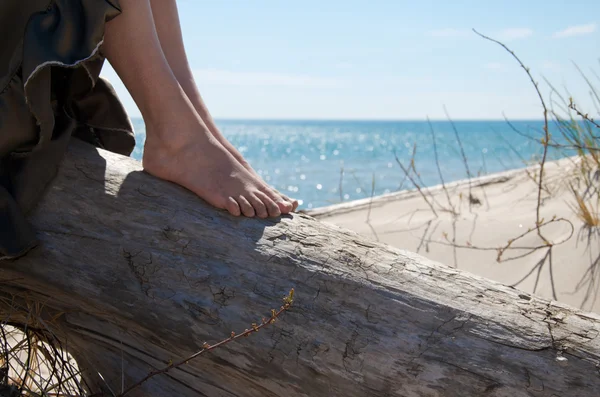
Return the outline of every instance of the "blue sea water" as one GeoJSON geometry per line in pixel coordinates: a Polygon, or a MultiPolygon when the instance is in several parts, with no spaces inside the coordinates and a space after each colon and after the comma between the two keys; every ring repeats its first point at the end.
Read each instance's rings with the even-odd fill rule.
{"type": "MultiPolygon", "coordinates": [[[[414,188],[398,164],[396,157],[408,168],[416,144],[415,167],[423,184],[428,186],[440,184],[431,130],[427,121],[292,121],[250,120],[221,120],[216,122],[223,133],[268,183],[300,201],[300,207],[309,209],[401,190],[414,188]]],[[[525,163],[539,158],[542,152],[541,138],[543,122],[531,120],[511,122],[512,126],[503,121],[455,121],[454,125],[462,143],[470,174],[474,176],[523,167],[525,163]]],[[[439,162],[445,182],[467,178],[467,172],[452,123],[445,121],[433,121],[431,125],[435,133],[439,162]]],[[[142,157],[145,132],[143,120],[133,119],[137,144],[132,156],[138,160],[142,157]]],[[[556,159],[568,154],[551,150],[548,158],[556,159]]]]}

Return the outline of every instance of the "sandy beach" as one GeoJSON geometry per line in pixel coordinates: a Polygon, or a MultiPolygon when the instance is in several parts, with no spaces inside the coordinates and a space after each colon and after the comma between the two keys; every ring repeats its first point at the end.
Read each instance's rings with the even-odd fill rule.
{"type": "Polygon", "coordinates": [[[551,252],[535,229],[538,187],[536,181],[539,174],[539,166],[535,166],[446,184],[424,189],[420,192],[415,189],[311,210],[306,212],[320,219],[355,231],[378,241],[419,254],[449,266],[458,268],[546,298],[553,299],[590,311],[600,311],[598,294],[600,259],[600,242],[598,230],[586,228],[573,209],[575,199],[568,183],[576,183],[575,173],[579,159],[567,158],[546,164],[540,219],[544,225],[541,229],[543,235],[553,246],[551,252]],[[498,262],[499,248],[506,247],[511,240],[510,248],[503,251],[498,262]],[[473,200],[468,200],[470,190],[473,200]]]}

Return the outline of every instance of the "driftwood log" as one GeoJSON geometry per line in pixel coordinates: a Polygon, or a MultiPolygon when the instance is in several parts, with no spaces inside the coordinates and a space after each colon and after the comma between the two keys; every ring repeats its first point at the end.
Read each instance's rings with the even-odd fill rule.
{"type": "Polygon", "coordinates": [[[73,142],[57,177],[31,218],[39,234],[42,245],[20,260],[1,263],[0,276],[4,285],[57,313],[66,346],[77,359],[89,384],[109,395],[136,382],[154,368],[185,357],[200,349],[204,342],[214,343],[246,328],[281,305],[281,298],[294,286],[296,293],[294,306],[275,323],[248,338],[232,342],[163,375],[156,376],[128,395],[173,396],[590,396],[600,396],[600,318],[433,262],[417,255],[368,240],[351,232],[297,213],[274,220],[234,218],[207,205],[185,189],[146,175],[134,160],[73,142]]]}

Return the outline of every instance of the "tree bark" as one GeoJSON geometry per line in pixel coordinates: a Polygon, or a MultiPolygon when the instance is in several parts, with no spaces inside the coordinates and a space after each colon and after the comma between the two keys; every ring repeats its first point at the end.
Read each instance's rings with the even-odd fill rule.
{"type": "Polygon", "coordinates": [[[31,217],[42,244],[20,260],[0,263],[5,296],[15,291],[55,313],[64,313],[53,323],[70,352],[74,354],[92,387],[110,394],[107,385],[116,393],[145,376],[149,371],[185,357],[200,349],[204,342],[213,343],[249,328],[282,304],[281,299],[294,286],[296,293],[293,308],[274,323],[251,337],[229,343],[165,374],[154,377],[128,395],[171,396],[592,396],[600,396],[600,318],[433,262],[417,255],[371,241],[351,232],[298,213],[272,220],[236,218],[212,208],[186,190],[143,173],[139,162],[74,141],[56,179],[31,217]]]}

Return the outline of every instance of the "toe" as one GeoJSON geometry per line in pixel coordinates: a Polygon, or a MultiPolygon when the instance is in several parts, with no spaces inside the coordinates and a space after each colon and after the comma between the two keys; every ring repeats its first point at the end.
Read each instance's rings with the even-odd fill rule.
{"type": "Polygon", "coordinates": [[[238,202],[241,209],[241,212],[247,217],[254,217],[255,213],[254,209],[247,199],[243,196],[239,196],[237,199],[237,203],[238,202]]]}
{"type": "Polygon", "coordinates": [[[293,204],[282,197],[280,196],[276,201],[276,202],[282,213],[288,213],[292,211],[293,209],[293,204]]]}
{"type": "Polygon", "coordinates": [[[240,216],[241,214],[241,210],[239,205],[237,201],[232,197],[228,197],[226,205],[226,209],[229,211],[231,215],[236,216],[240,216]]]}
{"type": "Polygon", "coordinates": [[[285,200],[283,198],[281,194],[276,192],[271,189],[267,189],[263,190],[264,195],[265,194],[277,205],[281,213],[286,214],[292,211],[293,205],[285,200]]]}
{"type": "Polygon", "coordinates": [[[281,215],[281,211],[279,207],[268,195],[260,191],[255,194],[262,200],[268,211],[269,216],[273,217],[277,217],[281,215]]]}
{"type": "Polygon", "coordinates": [[[265,205],[261,199],[256,195],[249,195],[248,198],[254,209],[257,216],[261,218],[266,218],[270,215],[269,214],[265,205]]]}
{"type": "Polygon", "coordinates": [[[292,208],[291,211],[295,211],[298,207],[299,204],[297,200],[291,198],[285,195],[282,195],[284,200],[291,204],[292,208]]]}

